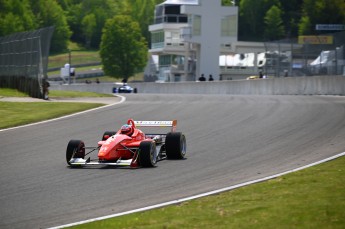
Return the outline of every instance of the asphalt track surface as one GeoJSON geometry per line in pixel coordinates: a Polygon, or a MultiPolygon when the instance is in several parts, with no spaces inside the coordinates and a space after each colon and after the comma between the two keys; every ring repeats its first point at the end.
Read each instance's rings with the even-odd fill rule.
{"type": "Polygon", "coordinates": [[[279,173],[321,160],[345,151],[345,97],[323,96],[242,96],[220,95],[159,95],[136,94],[128,96],[124,103],[46,123],[0,132],[0,185],[0,228],[43,228],[61,225],[135,209],[202,193],[279,173]],[[66,166],[65,157],[66,146],[70,139],[83,139],[88,146],[95,146],[105,130],[117,130],[129,117],[138,120],[178,120],[177,130],[183,132],[187,139],[187,160],[168,160],[159,162],[156,168],[144,169],[130,169],[107,167],[99,167],[72,169],[66,166]]]}

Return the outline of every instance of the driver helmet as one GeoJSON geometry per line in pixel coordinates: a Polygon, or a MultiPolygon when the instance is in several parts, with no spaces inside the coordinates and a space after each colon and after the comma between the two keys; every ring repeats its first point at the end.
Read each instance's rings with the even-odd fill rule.
{"type": "Polygon", "coordinates": [[[133,132],[133,127],[130,125],[126,124],[122,126],[121,129],[121,134],[124,134],[130,136],[133,132]]]}

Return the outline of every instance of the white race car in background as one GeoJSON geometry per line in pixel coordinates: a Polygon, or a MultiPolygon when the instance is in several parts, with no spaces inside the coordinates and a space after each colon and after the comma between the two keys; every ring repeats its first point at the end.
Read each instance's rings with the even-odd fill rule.
{"type": "Polygon", "coordinates": [[[117,85],[122,85],[118,87],[114,87],[113,89],[113,93],[137,93],[137,88],[133,88],[126,83],[114,83],[117,85]]]}

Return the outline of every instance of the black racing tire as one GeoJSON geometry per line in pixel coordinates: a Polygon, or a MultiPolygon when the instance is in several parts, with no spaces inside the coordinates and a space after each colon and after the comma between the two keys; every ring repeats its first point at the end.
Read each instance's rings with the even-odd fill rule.
{"type": "Polygon", "coordinates": [[[71,161],[72,157],[74,158],[83,158],[84,160],[85,154],[85,145],[83,141],[79,140],[70,140],[67,147],[66,154],[66,161],[69,166],[70,164],[70,159],[71,161]],[[74,153],[74,157],[73,155],[74,153]]]}
{"type": "Polygon", "coordinates": [[[105,141],[106,140],[105,136],[109,136],[109,137],[114,135],[118,132],[112,131],[108,131],[104,132],[104,133],[102,137],[102,141],[105,141]]]}
{"type": "Polygon", "coordinates": [[[185,135],[179,132],[171,132],[167,134],[165,142],[166,154],[168,159],[184,159],[186,154],[186,140],[185,135]]]}
{"type": "Polygon", "coordinates": [[[153,167],[156,165],[157,159],[156,145],[154,142],[150,141],[144,141],[140,143],[139,150],[139,161],[141,166],[144,167],[153,167]]]}

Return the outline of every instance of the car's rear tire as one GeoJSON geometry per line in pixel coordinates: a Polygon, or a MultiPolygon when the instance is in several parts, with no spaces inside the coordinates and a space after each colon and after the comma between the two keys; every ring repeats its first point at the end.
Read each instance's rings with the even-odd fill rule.
{"type": "Polygon", "coordinates": [[[156,145],[154,142],[150,141],[144,141],[140,143],[139,150],[139,161],[141,166],[144,167],[154,167],[157,161],[157,158],[156,145]]]}
{"type": "Polygon", "coordinates": [[[69,166],[70,164],[70,159],[71,161],[72,157],[74,158],[83,158],[84,160],[85,154],[85,145],[83,141],[79,140],[70,140],[67,147],[66,154],[66,161],[69,166]]]}
{"type": "Polygon", "coordinates": [[[167,134],[165,142],[166,154],[168,159],[181,159],[185,158],[186,150],[186,139],[184,135],[182,133],[178,132],[171,132],[167,134]]]}
{"type": "Polygon", "coordinates": [[[112,131],[108,131],[104,132],[104,133],[102,137],[102,141],[104,141],[108,138],[106,136],[110,137],[116,134],[118,132],[112,131]]]}

